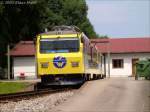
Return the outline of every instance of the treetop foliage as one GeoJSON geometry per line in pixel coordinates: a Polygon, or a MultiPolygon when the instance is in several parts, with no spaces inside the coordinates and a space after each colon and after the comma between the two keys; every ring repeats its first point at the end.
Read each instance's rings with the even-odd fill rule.
{"type": "Polygon", "coordinates": [[[89,21],[87,17],[87,12],[88,8],[86,4],[85,0],[21,0],[20,2],[17,0],[11,0],[10,4],[4,1],[0,5],[0,41],[2,42],[11,43],[15,43],[21,40],[33,40],[34,37],[38,34],[45,31],[43,30],[46,28],[50,29],[52,27],[56,25],[75,25],[79,27],[88,37],[96,37],[97,35],[94,30],[93,27],[89,21]]]}
{"type": "Polygon", "coordinates": [[[97,37],[97,35],[94,30],[93,27],[87,17],[87,12],[88,8],[85,0],[6,0],[8,1],[2,0],[4,1],[0,1],[0,46],[1,44],[0,51],[0,66],[6,66],[6,58],[7,44],[10,43],[14,43],[14,44],[22,40],[33,40],[37,34],[44,32],[45,28],[49,29],[56,25],[74,25],[78,27],[89,37],[93,38],[97,37]]]}

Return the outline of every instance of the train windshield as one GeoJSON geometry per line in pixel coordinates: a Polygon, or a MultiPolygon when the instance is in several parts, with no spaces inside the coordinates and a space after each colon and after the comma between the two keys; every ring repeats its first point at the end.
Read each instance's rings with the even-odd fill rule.
{"type": "Polygon", "coordinates": [[[40,52],[43,53],[63,53],[74,52],[78,52],[79,50],[79,39],[77,38],[56,38],[54,39],[41,39],[40,42],[40,52]]]}

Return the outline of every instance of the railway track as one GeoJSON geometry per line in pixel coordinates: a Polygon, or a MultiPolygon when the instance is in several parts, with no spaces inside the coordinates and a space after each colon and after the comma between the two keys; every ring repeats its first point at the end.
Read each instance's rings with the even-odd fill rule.
{"type": "Polygon", "coordinates": [[[23,99],[29,99],[33,97],[40,96],[38,95],[52,94],[60,92],[67,91],[71,90],[71,88],[64,88],[60,89],[43,89],[31,91],[23,92],[14,93],[8,94],[1,94],[0,97],[0,103],[7,103],[9,101],[19,101],[23,99]]]}

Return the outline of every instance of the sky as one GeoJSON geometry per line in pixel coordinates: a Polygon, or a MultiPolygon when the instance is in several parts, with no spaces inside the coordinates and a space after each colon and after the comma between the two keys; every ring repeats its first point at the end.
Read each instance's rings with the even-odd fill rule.
{"type": "Polygon", "coordinates": [[[86,2],[88,6],[88,17],[95,30],[97,34],[102,35],[106,35],[109,37],[115,38],[138,37],[150,37],[150,0],[86,0],[86,2]]]}

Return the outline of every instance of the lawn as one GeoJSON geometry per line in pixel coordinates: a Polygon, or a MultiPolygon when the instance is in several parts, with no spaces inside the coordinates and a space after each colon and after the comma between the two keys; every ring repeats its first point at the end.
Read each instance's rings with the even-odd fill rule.
{"type": "Polygon", "coordinates": [[[29,84],[30,83],[20,82],[0,82],[0,94],[5,94],[18,92],[24,90],[29,84]]]}

